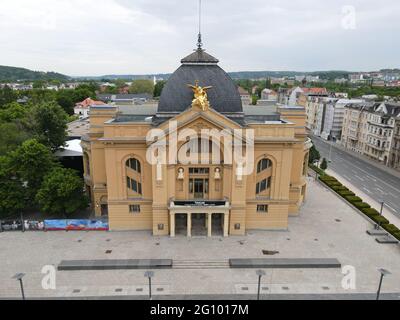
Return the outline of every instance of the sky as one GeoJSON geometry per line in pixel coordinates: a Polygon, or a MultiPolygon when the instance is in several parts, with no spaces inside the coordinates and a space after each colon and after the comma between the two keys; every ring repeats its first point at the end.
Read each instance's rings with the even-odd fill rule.
{"type": "MultiPolygon", "coordinates": [[[[0,0],[0,65],[23,67],[34,70],[59,72],[71,76],[97,76],[109,74],[144,74],[173,72],[179,65],[180,59],[192,52],[196,44],[199,25],[198,20],[199,4],[197,0],[0,0]]],[[[224,0],[202,0],[202,31],[204,48],[220,60],[220,66],[227,71],[309,71],[332,70],[367,71],[400,67],[400,0],[394,0],[224,0]]]]}

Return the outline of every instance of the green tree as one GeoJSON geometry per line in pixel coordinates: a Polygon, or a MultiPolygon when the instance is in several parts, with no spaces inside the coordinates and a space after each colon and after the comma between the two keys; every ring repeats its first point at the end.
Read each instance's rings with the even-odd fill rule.
{"type": "Polygon", "coordinates": [[[322,162],[320,166],[320,167],[322,170],[326,170],[328,168],[328,164],[326,158],[323,158],[322,162]]]}
{"type": "Polygon", "coordinates": [[[153,96],[156,97],[160,97],[163,89],[166,83],[166,81],[158,81],[154,87],[154,91],[153,96]]]}
{"type": "Polygon", "coordinates": [[[61,106],[67,114],[72,115],[74,112],[74,107],[76,102],[73,100],[75,99],[74,92],[73,90],[59,90],[56,96],[56,100],[57,104],[61,106]]]}
{"type": "Polygon", "coordinates": [[[63,146],[66,140],[66,133],[68,118],[68,114],[58,105],[54,102],[47,102],[36,105],[33,109],[32,114],[33,120],[32,129],[37,140],[47,146],[53,151],[58,149],[63,146]]]}
{"type": "Polygon", "coordinates": [[[153,95],[154,91],[154,85],[152,81],[148,80],[138,79],[140,80],[134,80],[131,85],[129,91],[130,93],[135,94],[147,93],[151,95],[153,95]]]}
{"type": "Polygon", "coordinates": [[[45,177],[41,187],[36,196],[36,199],[41,209],[47,213],[54,214],[61,214],[65,217],[77,211],[77,210],[86,208],[88,204],[88,200],[84,194],[83,187],[83,181],[74,170],[59,167],[54,169],[48,174],[45,177]]]}
{"type": "Polygon", "coordinates": [[[8,166],[9,171],[8,171],[13,178],[26,188],[26,195],[30,202],[34,203],[35,196],[41,185],[44,177],[51,170],[58,165],[50,150],[45,146],[34,139],[31,139],[24,142],[15,150],[7,154],[8,166]]]}
{"type": "Polygon", "coordinates": [[[20,124],[13,122],[7,123],[0,123],[0,155],[4,155],[11,151],[15,150],[20,144],[30,138],[30,134],[23,129],[20,124]]]}
{"type": "Polygon", "coordinates": [[[27,108],[21,105],[16,102],[11,102],[13,103],[5,104],[1,110],[0,108],[0,121],[5,122],[10,122],[23,119],[27,114],[27,108]]]}
{"type": "Polygon", "coordinates": [[[0,108],[6,104],[10,103],[17,100],[17,95],[10,87],[6,86],[2,89],[0,89],[0,108]]]}
{"type": "Polygon", "coordinates": [[[313,144],[310,150],[309,157],[309,163],[312,164],[316,161],[319,161],[321,157],[319,152],[313,144]]]}
{"type": "Polygon", "coordinates": [[[25,200],[24,196],[25,192],[25,189],[18,179],[16,179],[10,167],[10,159],[6,157],[0,157],[0,217],[5,218],[10,217],[15,215],[25,208],[25,200]]]}

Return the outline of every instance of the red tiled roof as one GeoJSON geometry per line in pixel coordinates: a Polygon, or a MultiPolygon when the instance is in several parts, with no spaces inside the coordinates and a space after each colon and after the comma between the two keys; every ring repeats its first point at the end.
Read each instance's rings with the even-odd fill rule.
{"type": "Polygon", "coordinates": [[[77,108],[78,107],[84,108],[88,108],[92,105],[105,105],[105,103],[101,101],[97,101],[90,98],[88,98],[83,101],[78,103],[76,103],[77,108]]]}

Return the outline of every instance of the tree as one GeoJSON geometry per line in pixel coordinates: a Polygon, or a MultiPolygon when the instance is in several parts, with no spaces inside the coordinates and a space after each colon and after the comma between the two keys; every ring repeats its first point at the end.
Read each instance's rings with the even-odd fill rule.
{"type": "Polygon", "coordinates": [[[57,104],[61,106],[67,114],[72,115],[74,112],[75,101],[74,100],[74,94],[73,90],[59,90],[56,96],[56,100],[57,104]]]}
{"type": "Polygon", "coordinates": [[[11,122],[15,120],[19,120],[24,118],[26,116],[27,112],[27,108],[21,105],[16,102],[11,102],[13,103],[5,104],[1,110],[0,108],[0,121],[5,122],[11,122]]]}
{"type": "Polygon", "coordinates": [[[18,179],[16,179],[12,172],[10,168],[10,160],[6,157],[0,157],[0,217],[3,218],[11,217],[19,212],[24,209],[25,205],[25,198],[24,200],[25,189],[18,179]]]}
{"type": "Polygon", "coordinates": [[[314,146],[313,144],[310,150],[309,157],[309,163],[312,164],[317,161],[319,161],[321,157],[319,151],[315,148],[315,144],[314,146]]]}
{"type": "Polygon", "coordinates": [[[328,164],[326,158],[323,158],[322,162],[320,166],[320,167],[322,170],[326,170],[328,168],[328,164]]]}
{"type": "Polygon", "coordinates": [[[46,102],[34,106],[32,113],[33,120],[32,129],[37,140],[47,146],[53,151],[54,151],[63,146],[66,140],[66,131],[67,127],[68,117],[67,113],[58,105],[54,102],[46,102]]]}
{"type": "Polygon", "coordinates": [[[15,150],[21,143],[30,138],[30,135],[22,128],[20,124],[13,122],[8,123],[0,123],[0,155],[4,155],[11,151],[15,150]]]}
{"type": "Polygon", "coordinates": [[[165,86],[166,82],[167,81],[158,81],[154,87],[154,91],[153,96],[156,97],[160,97],[164,86],[165,86]]]}
{"type": "Polygon", "coordinates": [[[41,185],[44,177],[51,170],[58,165],[50,150],[45,146],[34,139],[30,139],[25,142],[15,150],[7,154],[6,158],[8,162],[8,169],[11,177],[17,181],[22,185],[26,187],[26,192],[24,192],[31,203],[34,203],[35,196],[41,185]]]}
{"type": "Polygon", "coordinates": [[[0,108],[6,104],[10,103],[17,100],[17,95],[11,88],[6,85],[3,89],[0,90],[0,108]]]}
{"type": "Polygon", "coordinates": [[[74,170],[59,167],[54,169],[49,173],[45,177],[41,187],[36,196],[36,199],[42,210],[51,214],[61,214],[65,217],[77,211],[77,210],[86,208],[88,204],[88,200],[84,194],[83,187],[83,181],[74,170]]]}
{"type": "Polygon", "coordinates": [[[153,95],[154,91],[154,85],[152,81],[150,80],[138,79],[140,80],[134,80],[131,85],[129,91],[130,93],[135,94],[147,93],[151,95],[153,95]]]}

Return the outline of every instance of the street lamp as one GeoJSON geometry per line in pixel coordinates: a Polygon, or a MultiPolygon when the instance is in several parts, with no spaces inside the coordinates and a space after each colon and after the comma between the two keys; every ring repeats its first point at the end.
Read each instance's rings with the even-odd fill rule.
{"type": "MultiPolygon", "coordinates": [[[[384,201],[382,199],[381,201],[380,216],[382,216],[383,212],[384,205],[384,201]]],[[[375,229],[379,230],[381,225],[381,221],[379,221],[378,224],[375,224],[375,229]]]]}
{"type": "Polygon", "coordinates": [[[144,276],[148,278],[149,282],[149,299],[152,300],[151,285],[151,278],[154,277],[154,272],[152,271],[146,271],[144,275],[144,276]]]}
{"type": "Polygon", "coordinates": [[[260,297],[260,293],[261,277],[264,276],[266,273],[262,270],[258,270],[257,269],[256,274],[258,277],[258,288],[257,295],[257,299],[258,301],[260,297]]]}
{"type": "Polygon", "coordinates": [[[330,147],[329,152],[328,162],[331,163],[332,162],[331,157],[332,149],[332,145],[333,144],[329,143],[330,147]]]}
{"type": "Polygon", "coordinates": [[[385,269],[381,268],[377,270],[381,273],[379,285],[377,293],[376,300],[379,300],[380,294],[383,278],[384,276],[392,274],[391,273],[391,272],[385,269]]]}
{"type": "Polygon", "coordinates": [[[24,291],[23,282],[22,280],[25,275],[24,273],[19,273],[15,274],[12,278],[18,280],[20,283],[21,292],[22,296],[22,300],[25,300],[25,296],[24,291]]]}

